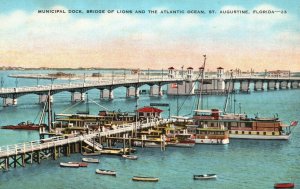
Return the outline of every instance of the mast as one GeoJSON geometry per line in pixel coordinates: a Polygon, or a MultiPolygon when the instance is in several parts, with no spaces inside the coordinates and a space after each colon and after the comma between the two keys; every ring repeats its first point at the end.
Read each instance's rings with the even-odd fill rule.
{"type": "Polygon", "coordinates": [[[202,102],[200,101],[202,101],[201,97],[202,99],[202,94],[204,79],[205,66],[206,60],[206,55],[203,55],[204,59],[203,67],[203,71],[201,76],[201,80],[200,84],[201,84],[199,95],[197,101],[197,105],[196,110],[198,110],[200,106],[201,104],[202,106],[202,102]]]}
{"type": "Polygon", "coordinates": [[[227,94],[224,106],[223,113],[225,114],[227,110],[228,101],[230,97],[229,96],[230,94],[229,89],[230,91],[230,86],[232,82],[233,74],[232,69],[231,72],[229,83],[227,89],[227,94]]]}

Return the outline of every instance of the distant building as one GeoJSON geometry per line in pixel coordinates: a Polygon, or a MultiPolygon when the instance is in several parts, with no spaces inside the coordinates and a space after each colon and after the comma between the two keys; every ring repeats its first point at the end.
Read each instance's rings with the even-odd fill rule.
{"type": "Polygon", "coordinates": [[[288,70],[277,70],[273,71],[268,71],[267,74],[268,77],[289,77],[290,75],[290,71],[288,70]]]}

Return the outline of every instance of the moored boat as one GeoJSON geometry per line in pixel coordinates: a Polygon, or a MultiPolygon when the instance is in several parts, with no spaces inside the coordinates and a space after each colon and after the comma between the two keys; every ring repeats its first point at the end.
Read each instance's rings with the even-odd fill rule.
{"type": "Polygon", "coordinates": [[[65,163],[61,162],[60,165],[60,167],[66,167],[75,168],[79,168],[79,164],[77,163],[69,163],[71,162],[65,163]]]}
{"type": "Polygon", "coordinates": [[[133,176],[132,179],[133,181],[137,181],[152,182],[158,182],[159,180],[159,178],[157,177],[147,177],[137,176],[133,176]]]}
{"type": "Polygon", "coordinates": [[[124,155],[126,154],[122,155],[122,157],[128,159],[133,160],[137,160],[138,158],[138,156],[134,155],[124,155]]]}
{"type": "Polygon", "coordinates": [[[201,180],[212,179],[216,179],[217,177],[217,175],[215,174],[205,174],[201,175],[195,175],[193,176],[194,180],[201,180]]]}
{"type": "Polygon", "coordinates": [[[96,169],[96,173],[98,174],[107,175],[116,176],[116,171],[110,170],[96,169]]]}
{"type": "Polygon", "coordinates": [[[83,152],[82,155],[85,156],[97,156],[101,155],[101,152],[99,151],[91,153],[83,152]]]}
{"type": "Polygon", "coordinates": [[[191,147],[194,147],[195,145],[195,140],[189,139],[185,139],[187,140],[183,140],[172,142],[167,142],[167,146],[170,147],[189,147],[187,148],[191,147]]]}
{"type": "Polygon", "coordinates": [[[274,188],[278,188],[276,189],[281,188],[294,188],[295,186],[295,184],[293,183],[276,183],[275,185],[274,183],[274,188]]]}
{"type": "Polygon", "coordinates": [[[88,163],[82,162],[67,162],[70,164],[78,164],[79,167],[87,167],[88,165],[88,163]]]}
{"type": "Polygon", "coordinates": [[[40,130],[38,129],[42,126],[38,125],[37,125],[29,121],[25,122],[22,122],[16,125],[10,125],[0,127],[3,129],[21,130],[40,130]]]}
{"type": "Polygon", "coordinates": [[[100,162],[99,159],[93,158],[82,158],[83,163],[84,162],[91,163],[99,163],[100,162]]]}

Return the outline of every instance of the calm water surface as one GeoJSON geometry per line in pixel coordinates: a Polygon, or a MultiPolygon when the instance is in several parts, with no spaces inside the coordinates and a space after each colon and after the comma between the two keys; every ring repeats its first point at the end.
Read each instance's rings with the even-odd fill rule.
{"type": "MultiPolygon", "coordinates": [[[[69,157],[62,157],[58,161],[50,160],[43,160],[41,164],[28,165],[24,168],[11,169],[7,172],[0,173],[0,188],[90,188],[195,188],[227,189],[236,188],[272,188],[275,182],[294,182],[300,186],[300,130],[298,126],[293,131],[293,137],[288,141],[236,140],[231,140],[229,145],[224,146],[214,145],[197,145],[192,149],[180,148],[168,148],[163,152],[158,149],[146,149],[138,148],[137,154],[140,158],[136,161],[125,160],[119,157],[105,156],[100,157],[100,164],[90,164],[88,168],[73,169],[59,168],[59,161],[81,161],[81,155],[73,154],[69,157]],[[136,175],[149,176],[157,176],[161,180],[157,183],[144,183],[131,181],[131,177],[136,175]],[[215,173],[219,176],[216,180],[204,181],[193,181],[193,174],[204,174],[206,173],[215,173]],[[95,174],[97,168],[117,170],[117,177],[104,176],[95,174]]],[[[282,120],[287,123],[292,120],[300,120],[300,90],[283,90],[279,91],[257,92],[236,95],[237,102],[242,104],[242,111],[252,116],[257,113],[262,116],[273,116],[277,113],[282,120]]],[[[38,103],[38,95],[27,95],[19,98],[17,107],[0,108],[0,125],[13,124],[28,120],[37,122],[39,114],[42,108],[38,103]]],[[[99,100],[99,90],[89,90],[89,98],[112,110],[133,111],[137,100],[124,98],[125,94],[125,88],[119,88],[114,90],[115,96],[114,101],[99,100]]],[[[0,146],[38,139],[37,132],[22,131],[0,130],[0,146]]],[[[60,113],[67,109],[66,113],[74,113],[78,110],[85,110],[85,104],[81,103],[70,110],[70,93],[63,92],[54,95],[54,112],[60,113]]],[[[173,97],[163,96],[162,98],[156,97],[141,96],[138,102],[140,108],[152,102],[171,103],[171,115],[176,115],[177,99],[173,97]]],[[[180,97],[178,101],[181,107],[180,115],[187,115],[192,112],[195,99],[191,97],[180,97]]],[[[223,108],[225,96],[220,96],[204,97],[204,108],[223,108]]],[[[0,72],[0,76],[4,78],[6,87],[15,87],[15,79],[6,77],[13,71],[0,72]]],[[[36,80],[18,80],[18,86],[36,85],[36,80]]],[[[90,112],[96,114],[101,108],[94,103],[90,102],[90,112]]],[[[168,112],[165,108],[164,117],[168,117],[168,112]]],[[[37,71],[26,71],[26,73],[40,73],[37,71]]],[[[51,82],[39,80],[39,84],[51,82]]],[[[147,85],[141,89],[150,89],[147,85]]],[[[57,83],[62,81],[54,81],[57,83]]]]}

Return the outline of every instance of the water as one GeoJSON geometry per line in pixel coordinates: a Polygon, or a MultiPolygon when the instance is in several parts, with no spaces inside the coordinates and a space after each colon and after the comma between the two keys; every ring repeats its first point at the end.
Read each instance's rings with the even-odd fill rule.
{"type": "MultiPolygon", "coordinates": [[[[300,186],[300,130],[297,126],[293,131],[293,135],[290,141],[232,140],[228,146],[208,145],[197,145],[193,148],[169,148],[163,153],[160,149],[138,148],[137,154],[140,158],[136,161],[123,159],[119,157],[105,156],[100,157],[100,164],[90,164],[88,168],[71,169],[59,167],[59,162],[68,161],[81,161],[81,155],[73,154],[69,157],[62,157],[57,161],[44,159],[40,165],[34,164],[28,165],[24,168],[11,169],[7,172],[0,173],[0,188],[111,188],[210,188],[214,189],[249,188],[272,188],[275,182],[294,182],[300,186]],[[155,176],[160,178],[159,183],[132,182],[131,178],[136,175],[145,176],[155,176]],[[216,180],[202,181],[194,181],[192,178],[194,174],[203,174],[206,173],[215,173],[219,176],[216,180]],[[97,168],[117,170],[117,177],[98,175],[94,173],[97,168]]],[[[300,90],[280,90],[282,91],[254,92],[250,94],[236,94],[237,104],[241,102],[242,112],[246,112],[251,116],[257,113],[262,116],[273,116],[276,112],[283,121],[287,123],[292,120],[300,120],[300,90]]],[[[19,98],[17,107],[0,108],[0,125],[13,124],[28,120],[34,121],[43,107],[37,104],[38,99],[37,95],[27,95],[19,98]]],[[[135,98],[125,99],[125,88],[119,88],[114,90],[115,96],[114,101],[99,100],[99,91],[95,90],[89,91],[89,98],[112,110],[134,111],[136,102],[135,98]]],[[[24,131],[0,130],[0,145],[12,144],[30,140],[38,139],[38,134],[34,132],[24,131]]],[[[153,102],[171,103],[171,115],[175,115],[177,110],[177,98],[165,96],[161,98],[156,97],[141,96],[138,102],[140,108],[153,102]]],[[[70,93],[65,92],[54,95],[54,112],[59,113],[71,106],[70,99],[70,93]]],[[[204,108],[223,108],[225,96],[204,96],[204,108]]],[[[196,99],[192,97],[179,97],[179,106],[185,101],[180,111],[180,115],[186,115],[192,112],[192,105],[196,99]]],[[[5,77],[11,72],[0,72],[0,76],[4,77],[6,86],[15,87],[15,79],[5,77]]],[[[20,80],[17,85],[36,85],[36,80],[20,80]]],[[[85,103],[81,103],[66,113],[70,113],[85,109],[85,103]]],[[[90,112],[96,114],[101,108],[94,103],[90,103],[90,112]]],[[[164,117],[168,116],[168,108],[164,108],[164,117]]],[[[148,86],[142,86],[142,89],[148,89],[148,86]]],[[[50,81],[43,81],[39,82],[50,83],[50,81]]]]}

